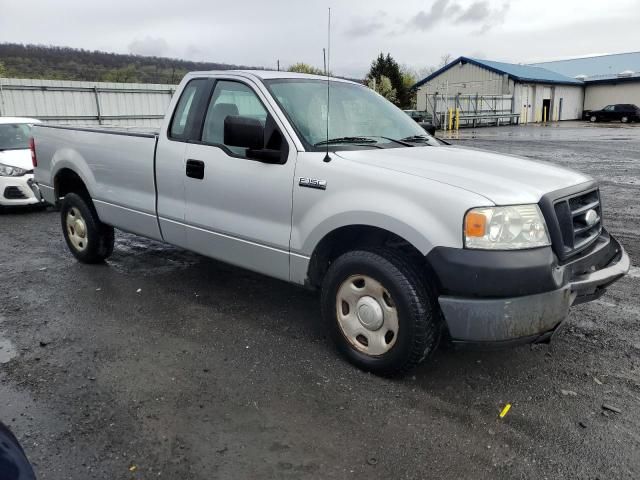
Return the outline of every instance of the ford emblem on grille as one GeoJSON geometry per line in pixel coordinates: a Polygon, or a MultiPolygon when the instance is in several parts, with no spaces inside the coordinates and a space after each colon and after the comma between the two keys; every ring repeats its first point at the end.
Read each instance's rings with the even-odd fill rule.
{"type": "Polygon", "coordinates": [[[587,225],[590,226],[594,225],[598,220],[598,215],[596,211],[592,209],[589,209],[585,214],[585,215],[584,219],[587,225]]]}

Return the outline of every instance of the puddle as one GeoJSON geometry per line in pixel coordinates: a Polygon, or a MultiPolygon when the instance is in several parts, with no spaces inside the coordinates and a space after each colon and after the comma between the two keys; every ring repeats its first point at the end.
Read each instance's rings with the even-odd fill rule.
{"type": "Polygon", "coordinates": [[[199,262],[202,257],[192,253],[167,244],[127,234],[121,234],[116,240],[116,249],[113,256],[109,259],[108,264],[123,273],[133,272],[147,274],[169,273],[178,269],[185,269],[199,262]]]}
{"type": "Polygon", "coordinates": [[[8,363],[11,360],[17,356],[17,350],[15,346],[12,342],[7,339],[0,336],[0,364],[8,363]]]}

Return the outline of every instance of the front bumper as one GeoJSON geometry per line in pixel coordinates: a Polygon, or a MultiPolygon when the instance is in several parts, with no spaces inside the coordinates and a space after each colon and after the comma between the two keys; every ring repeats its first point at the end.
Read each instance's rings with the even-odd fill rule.
{"type": "Polygon", "coordinates": [[[622,246],[604,230],[597,241],[578,258],[567,264],[559,265],[550,250],[540,249],[536,252],[495,252],[463,251],[462,257],[476,258],[475,265],[467,266],[466,271],[453,268],[446,259],[455,256],[452,251],[435,253],[428,258],[440,281],[442,294],[438,300],[453,342],[461,343],[490,344],[532,342],[549,336],[567,316],[570,306],[595,299],[602,295],[607,287],[629,271],[630,260],[622,246]]]}
{"type": "Polygon", "coordinates": [[[0,206],[20,206],[38,204],[43,201],[38,186],[34,181],[33,174],[28,174],[18,177],[10,177],[0,176],[0,206]]]}

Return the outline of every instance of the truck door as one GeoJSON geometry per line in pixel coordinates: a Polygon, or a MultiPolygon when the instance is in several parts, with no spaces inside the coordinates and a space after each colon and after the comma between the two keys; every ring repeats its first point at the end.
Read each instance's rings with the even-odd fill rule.
{"type": "Polygon", "coordinates": [[[157,200],[157,213],[163,239],[168,242],[188,249],[186,234],[185,221],[185,154],[187,143],[197,138],[199,134],[202,114],[206,107],[213,84],[213,80],[209,78],[197,78],[191,80],[185,85],[173,111],[168,128],[162,129],[159,135],[155,156],[155,165],[157,200]]]}
{"type": "Polygon", "coordinates": [[[227,116],[241,116],[257,119],[261,122],[275,121],[269,109],[266,97],[245,80],[219,79],[215,84],[203,118],[199,140],[188,144],[185,153],[185,216],[187,243],[190,250],[256,271],[287,280],[289,279],[289,245],[291,230],[292,193],[296,154],[296,148],[279,129],[278,133],[287,144],[289,153],[284,164],[271,164],[248,158],[244,148],[224,145],[224,121],[227,116]]]}

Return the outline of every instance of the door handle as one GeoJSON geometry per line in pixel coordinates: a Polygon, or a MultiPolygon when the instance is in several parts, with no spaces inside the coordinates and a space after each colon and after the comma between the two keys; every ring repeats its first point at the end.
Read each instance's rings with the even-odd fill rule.
{"type": "Polygon", "coordinates": [[[205,165],[203,161],[189,159],[186,163],[186,176],[191,178],[198,179],[204,179],[204,175],[205,165]]]}

